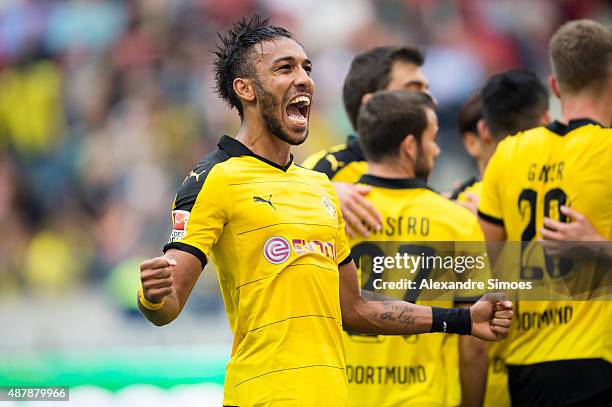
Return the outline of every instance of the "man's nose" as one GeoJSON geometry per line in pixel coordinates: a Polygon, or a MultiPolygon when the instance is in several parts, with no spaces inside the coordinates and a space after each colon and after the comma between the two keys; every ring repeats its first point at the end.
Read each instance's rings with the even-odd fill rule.
{"type": "Polygon", "coordinates": [[[441,151],[440,147],[436,144],[435,147],[434,157],[436,157],[436,158],[440,155],[441,151]]]}
{"type": "Polygon", "coordinates": [[[294,84],[299,87],[301,86],[306,88],[307,89],[309,93],[313,93],[315,88],[315,84],[313,80],[306,70],[303,68],[299,68],[294,81],[294,84]]]}

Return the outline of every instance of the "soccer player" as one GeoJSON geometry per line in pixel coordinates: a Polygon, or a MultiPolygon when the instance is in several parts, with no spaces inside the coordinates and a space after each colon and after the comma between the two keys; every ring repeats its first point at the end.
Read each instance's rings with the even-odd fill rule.
{"type": "Polygon", "coordinates": [[[481,179],[485,169],[499,142],[509,135],[535,127],[549,123],[550,119],[548,99],[548,93],[545,86],[535,74],[529,71],[520,69],[511,69],[495,75],[489,78],[482,89],[471,95],[459,112],[458,124],[466,150],[470,156],[475,159],[478,167],[479,175],[468,180],[455,190],[451,198],[476,213],[477,205],[482,187],[481,179]]]}
{"type": "MultiPolygon", "coordinates": [[[[360,107],[378,90],[402,90],[428,92],[429,83],[422,69],[424,57],[420,49],[410,46],[385,46],[374,48],[357,55],[353,60],[343,86],[343,100],[348,117],[354,130],[357,125],[357,119],[360,107]]],[[[354,184],[367,170],[367,164],[360,146],[355,135],[349,135],[346,143],[314,154],[304,161],[304,166],[326,174],[332,182],[339,198],[349,237],[360,234],[368,237],[370,229],[380,229],[380,216],[364,197],[371,188],[367,186],[354,184]]]]}
{"type": "MultiPolygon", "coordinates": [[[[478,211],[486,238],[492,241],[504,240],[530,242],[541,238],[544,217],[567,223],[569,214],[563,207],[570,207],[588,218],[598,233],[608,240],[612,237],[612,188],[610,182],[612,174],[612,131],[608,127],[612,120],[612,33],[609,28],[592,21],[582,20],[564,24],[550,40],[550,55],[553,71],[549,79],[551,90],[561,100],[562,120],[517,134],[500,142],[484,174],[482,195],[478,211]]],[[[612,308],[606,301],[526,301],[520,303],[507,361],[512,406],[608,406],[612,404],[612,332],[611,328],[612,308]]],[[[578,265],[566,259],[543,258],[537,265],[528,263],[538,246],[526,245],[521,256],[520,278],[538,283],[571,277],[578,265]]]]}
{"type": "MultiPolygon", "coordinates": [[[[482,89],[471,96],[461,109],[459,115],[459,125],[467,152],[476,160],[480,176],[470,179],[450,197],[475,213],[482,189],[481,178],[498,143],[509,135],[550,123],[548,93],[545,86],[534,73],[520,69],[511,69],[492,76],[487,80],[482,89]]],[[[511,405],[507,383],[507,370],[505,364],[505,357],[510,340],[489,345],[489,357],[485,407],[502,407],[511,405]]]]}
{"type": "Polygon", "coordinates": [[[366,301],[361,298],[355,266],[350,256],[339,206],[333,187],[325,175],[295,165],[290,154],[291,145],[300,145],[307,137],[311,103],[315,85],[310,76],[312,64],[302,47],[286,29],[267,25],[267,21],[256,16],[236,22],[220,39],[215,62],[216,88],[219,95],[240,113],[241,126],[235,138],[221,137],[217,149],[206,156],[185,179],[175,198],[173,206],[173,232],[162,256],[141,263],[141,288],[138,299],[142,313],[156,325],[168,324],[178,316],[208,259],[215,263],[234,341],[224,385],[224,406],[343,406],[347,400],[347,383],[342,337],[342,327],[357,332],[401,335],[430,332],[464,333],[488,340],[506,337],[511,320],[511,303],[492,296],[479,301],[468,310],[426,307],[403,302],[366,301]]]}
{"type": "MultiPolygon", "coordinates": [[[[436,248],[423,242],[483,241],[484,237],[475,215],[427,187],[426,180],[440,151],[436,142],[437,118],[430,98],[422,93],[399,91],[379,91],[362,107],[358,120],[360,137],[359,141],[367,161],[369,171],[358,180],[358,184],[372,187],[367,199],[382,214],[383,228],[372,233],[369,238],[357,237],[348,240],[355,256],[377,241],[390,241],[403,242],[403,250],[430,251],[436,248]]],[[[459,338],[461,352],[457,355],[458,343],[454,338],[441,335],[422,337],[361,336],[345,333],[345,344],[347,355],[347,373],[349,381],[349,406],[442,406],[451,405],[478,406],[482,405],[486,380],[486,343],[466,337],[459,338]],[[457,370],[457,360],[460,356],[463,390],[459,391],[459,377],[448,374],[457,370]]],[[[452,306],[455,296],[436,301],[437,306],[452,306]]],[[[365,287],[369,280],[362,270],[361,281],[365,287]]],[[[403,274],[418,280],[420,272],[403,274]]],[[[474,292],[461,292],[463,297],[473,297],[474,292]]]]}

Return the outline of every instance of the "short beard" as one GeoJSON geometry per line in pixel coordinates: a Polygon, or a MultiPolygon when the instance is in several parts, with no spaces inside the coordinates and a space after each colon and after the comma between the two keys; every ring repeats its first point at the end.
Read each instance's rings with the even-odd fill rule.
{"type": "Polygon", "coordinates": [[[419,178],[427,181],[432,169],[428,165],[428,161],[426,157],[421,144],[419,144],[418,149],[416,161],[414,170],[416,178],[419,178]]]}
{"type": "Polygon", "coordinates": [[[255,87],[256,95],[261,107],[261,114],[267,128],[270,133],[279,139],[293,146],[301,145],[306,139],[308,135],[308,131],[303,139],[299,141],[292,140],[284,130],[280,121],[275,118],[274,116],[277,111],[280,104],[277,98],[271,93],[264,89],[258,81],[254,80],[253,82],[255,87]]]}

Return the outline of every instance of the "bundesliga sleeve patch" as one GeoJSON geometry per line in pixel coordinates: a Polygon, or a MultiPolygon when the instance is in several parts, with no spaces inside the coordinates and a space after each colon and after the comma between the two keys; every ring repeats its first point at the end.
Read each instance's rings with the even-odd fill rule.
{"type": "Polygon", "coordinates": [[[189,211],[179,210],[174,210],[172,213],[173,227],[168,243],[182,240],[186,236],[187,225],[190,213],[189,211]]]}

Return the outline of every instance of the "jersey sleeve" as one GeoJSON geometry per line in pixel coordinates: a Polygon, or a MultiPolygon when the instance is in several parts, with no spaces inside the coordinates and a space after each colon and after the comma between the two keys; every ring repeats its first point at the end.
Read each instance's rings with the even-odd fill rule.
{"type": "Polygon", "coordinates": [[[223,172],[219,166],[212,166],[203,165],[193,170],[184,181],[176,196],[172,210],[173,229],[168,243],[163,248],[164,252],[172,248],[188,252],[197,257],[202,263],[203,268],[206,264],[207,259],[210,255],[212,246],[216,243],[229,217],[230,206],[229,189],[223,172]]]}
{"type": "Polygon", "coordinates": [[[503,226],[503,215],[501,202],[500,189],[504,185],[503,174],[505,167],[504,158],[502,150],[502,142],[498,146],[496,151],[493,155],[488,164],[483,177],[481,195],[478,207],[478,216],[485,221],[498,225],[503,226]]]}

